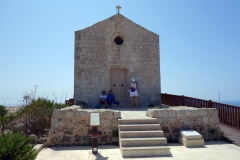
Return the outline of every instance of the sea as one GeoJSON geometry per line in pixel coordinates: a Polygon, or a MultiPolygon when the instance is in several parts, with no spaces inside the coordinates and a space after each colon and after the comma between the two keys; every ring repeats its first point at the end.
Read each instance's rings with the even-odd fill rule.
{"type": "Polygon", "coordinates": [[[240,101],[220,101],[220,103],[228,104],[240,107],[240,101]]]}

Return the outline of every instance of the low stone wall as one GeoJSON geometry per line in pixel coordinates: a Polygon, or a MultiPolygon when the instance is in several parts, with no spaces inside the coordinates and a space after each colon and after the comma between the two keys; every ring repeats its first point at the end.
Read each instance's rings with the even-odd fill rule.
{"type": "Polygon", "coordinates": [[[91,110],[85,110],[87,109],[82,110],[79,106],[71,106],[71,107],[59,109],[55,109],[51,121],[51,127],[49,131],[49,135],[45,146],[57,146],[80,145],[91,145],[91,139],[92,127],[89,126],[90,122],[90,112],[99,112],[100,114],[101,125],[98,129],[98,144],[111,144],[118,143],[118,137],[115,137],[117,132],[118,126],[118,119],[121,118],[121,111],[116,111],[104,109],[98,110],[97,109],[91,110]]]}
{"type": "Polygon", "coordinates": [[[180,134],[179,133],[180,130],[190,130],[188,129],[194,130],[198,132],[203,136],[204,140],[218,140],[221,138],[222,134],[219,127],[218,123],[219,123],[218,113],[217,109],[213,108],[199,108],[187,107],[183,107],[179,106],[181,107],[170,107],[167,109],[149,109],[147,115],[148,113],[148,116],[153,118],[157,118],[162,130],[163,130],[165,136],[168,140],[168,142],[176,142],[180,134]]]}

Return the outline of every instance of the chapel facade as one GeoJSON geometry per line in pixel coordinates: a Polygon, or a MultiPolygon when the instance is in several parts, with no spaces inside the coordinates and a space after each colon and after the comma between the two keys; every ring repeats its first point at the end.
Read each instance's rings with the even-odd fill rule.
{"type": "Polygon", "coordinates": [[[103,90],[107,93],[110,89],[112,90],[116,100],[123,104],[130,102],[130,99],[128,90],[132,77],[136,80],[138,85],[139,103],[141,106],[145,106],[152,102],[156,104],[161,104],[161,91],[160,68],[160,62],[159,35],[156,34],[142,27],[120,14],[117,14],[109,18],[84,29],[75,31],[74,69],[74,104],[78,104],[80,101],[84,101],[92,105],[94,105],[98,103],[99,96],[103,90]]]}

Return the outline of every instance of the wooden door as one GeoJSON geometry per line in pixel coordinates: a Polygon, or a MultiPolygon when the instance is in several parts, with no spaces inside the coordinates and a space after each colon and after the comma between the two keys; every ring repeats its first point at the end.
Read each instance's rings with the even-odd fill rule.
{"type": "Polygon", "coordinates": [[[127,70],[128,69],[111,69],[111,83],[110,87],[113,92],[116,101],[125,102],[127,101],[127,91],[128,87],[126,82],[127,70]]]}

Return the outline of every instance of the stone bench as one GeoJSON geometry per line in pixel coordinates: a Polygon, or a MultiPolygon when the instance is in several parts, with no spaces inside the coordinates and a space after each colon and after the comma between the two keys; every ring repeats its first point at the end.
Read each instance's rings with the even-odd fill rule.
{"type": "Polygon", "coordinates": [[[193,130],[186,130],[184,131],[180,131],[180,137],[178,139],[179,143],[185,146],[186,147],[203,147],[204,145],[204,139],[202,137],[202,135],[201,135],[197,132],[193,130]]]}

